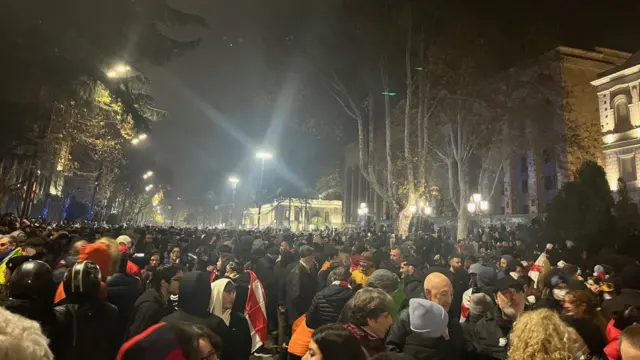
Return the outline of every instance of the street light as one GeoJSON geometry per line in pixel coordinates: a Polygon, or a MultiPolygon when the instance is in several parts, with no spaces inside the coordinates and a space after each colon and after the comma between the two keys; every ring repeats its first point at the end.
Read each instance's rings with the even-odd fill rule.
{"type": "Polygon", "coordinates": [[[145,180],[153,176],[154,175],[153,171],[148,171],[143,175],[143,179],[145,179],[145,180]]]}
{"type": "Polygon", "coordinates": [[[473,215],[477,215],[485,213],[489,210],[489,203],[487,200],[483,200],[481,194],[475,193],[470,197],[470,201],[467,205],[467,209],[469,213],[473,215]]]}
{"type": "Polygon", "coordinates": [[[417,212],[418,207],[415,205],[410,205],[409,208],[410,212],[413,214],[417,212]]]}
{"type": "Polygon", "coordinates": [[[137,145],[141,142],[147,139],[148,137],[149,136],[145,133],[142,133],[132,139],[131,142],[133,145],[137,145]]]}
{"type": "Polygon", "coordinates": [[[145,188],[145,192],[146,190],[147,192],[151,190],[151,188],[152,190],[154,186],[153,184],[149,184],[151,185],[147,185],[145,188]]]}
{"type": "MultiPolygon", "coordinates": [[[[256,151],[256,159],[262,160],[261,161],[260,186],[259,187],[260,193],[262,196],[263,186],[263,181],[265,161],[273,158],[273,154],[269,152],[262,150],[256,151]]],[[[260,197],[258,200],[258,229],[260,229],[261,217],[261,212],[262,200],[260,197]]]]}
{"type": "Polygon", "coordinates": [[[229,222],[232,227],[233,225],[233,215],[235,211],[235,198],[237,185],[240,181],[239,177],[231,176],[228,180],[231,185],[233,190],[232,195],[232,207],[229,222]]]}
{"type": "Polygon", "coordinates": [[[431,206],[427,205],[424,207],[424,211],[425,215],[430,216],[433,214],[433,208],[431,206]]]}
{"type": "Polygon", "coordinates": [[[107,70],[106,75],[110,78],[118,78],[127,76],[128,72],[131,70],[130,66],[129,66],[125,64],[118,64],[113,67],[107,70]]]}

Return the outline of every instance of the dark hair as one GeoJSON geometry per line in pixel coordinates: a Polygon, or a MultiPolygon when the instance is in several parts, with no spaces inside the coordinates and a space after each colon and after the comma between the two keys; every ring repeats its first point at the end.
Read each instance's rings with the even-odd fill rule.
{"type": "Polygon", "coordinates": [[[633,306],[628,306],[623,310],[625,311],[615,312],[613,317],[614,323],[615,328],[622,331],[635,323],[640,323],[640,308],[633,306]]]}
{"type": "Polygon", "coordinates": [[[244,262],[240,260],[232,257],[230,261],[227,265],[226,263],[225,269],[225,271],[227,267],[230,267],[232,271],[238,274],[242,274],[244,271],[245,262],[244,262]]]}
{"type": "Polygon", "coordinates": [[[530,277],[527,275],[520,275],[517,279],[518,283],[519,282],[524,288],[525,286],[530,288],[533,286],[534,282],[534,280],[530,277]]]}
{"type": "Polygon", "coordinates": [[[380,353],[372,357],[371,360],[413,360],[414,358],[410,356],[405,354],[388,352],[383,352],[385,353],[380,353]]]}
{"type": "Polygon", "coordinates": [[[606,329],[607,323],[603,317],[597,309],[597,303],[596,299],[591,291],[587,289],[583,290],[572,290],[568,292],[565,296],[565,302],[572,298],[572,302],[579,306],[584,304],[585,308],[584,317],[592,320],[600,329],[603,335],[607,334],[606,333],[606,329]]]}
{"type": "Polygon", "coordinates": [[[357,338],[342,326],[335,324],[330,324],[318,328],[313,334],[311,339],[318,347],[324,359],[339,360],[366,360],[367,357],[357,338]]]}
{"type": "Polygon", "coordinates": [[[601,278],[596,276],[592,276],[587,279],[587,281],[591,281],[595,284],[599,286],[603,283],[602,279],[601,278]]]}
{"type": "Polygon", "coordinates": [[[350,310],[349,322],[357,326],[368,326],[368,319],[376,319],[385,313],[391,313],[393,306],[393,299],[381,289],[369,288],[363,288],[356,293],[347,304],[350,310]]]}
{"type": "Polygon", "coordinates": [[[342,266],[339,266],[331,271],[328,276],[328,282],[330,283],[334,281],[347,281],[351,278],[351,274],[349,270],[342,266]]]}
{"type": "Polygon", "coordinates": [[[157,290],[161,289],[161,284],[162,280],[170,284],[172,278],[180,271],[184,271],[183,266],[176,264],[164,264],[159,266],[152,274],[149,283],[150,288],[157,290]]]}
{"type": "Polygon", "coordinates": [[[199,341],[201,339],[205,339],[209,342],[213,349],[219,356],[222,350],[222,344],[221,340],[214,332],[207,328],[201,325],[193,325],[192,328],[199,341]]]}

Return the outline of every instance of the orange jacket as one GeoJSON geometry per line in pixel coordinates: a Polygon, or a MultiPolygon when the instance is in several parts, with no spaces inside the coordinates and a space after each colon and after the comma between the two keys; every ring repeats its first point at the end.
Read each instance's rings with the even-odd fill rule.
{"type": "Polygon", "coordinates": [[[292,328],[292,336],[289,342],[288,347],[288,352],[294,355],[302,357],[307,353],[308,347],[314,330],[307,327],[306,324],[306,315],[303,315],[295,321],[292,328]]]}

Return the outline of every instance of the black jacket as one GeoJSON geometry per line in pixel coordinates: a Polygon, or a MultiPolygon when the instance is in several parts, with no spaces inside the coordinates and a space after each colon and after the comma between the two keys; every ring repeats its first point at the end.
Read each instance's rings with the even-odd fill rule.
{"type": "Polygon", "coordinates": [[[437,359],[444,358],[456,359],[461,357],[464,351],[464,345],[462,329],[459,322],[450,318],[449,322],[447,326],[450,340],[446,340],[441,337],[437,339],[424,339],[413,335],[413,332],[410,327],[410,318],[409,309],[405,307],[398,315],[390,329],[386,340],[386,344],[388,351],[398,353],[402,352],[410,354],[418,359],[435,359],[434,351],[438,351],[438,355],[437,359]],[[444,355],[439,352],[446,348],[444,355]],[[445,357],[447,353],[451,357],[445,357]]]}
{"type": "Polygon", "coordinates": [[[11,312],[22,316],[37,322],[40,324],[43,334],[50,340],[49,347],[55,358],[62,355],[62,346],[65,335],[62,331],[61,324],[53,308],[50,303],[40,305],[36,302],[23,300],[10,299],[0,305],[11,312]]]}
{"type": "Polygon", "coordinates": [[[221,318],[208,312],[211,296],[211,290],[208,274],[203,272],[190,272],[185,274],[180,282],[178,304],[179,310],[165,317],[160,320],[169,323],[175,323],[186,322],[204,326],[211,330],[223,340],[227,337],[227,326],[221,318]]]}
{"type": "Polygon", "coordinates": [[[603,314],[607,320],[612,319],[615,313],[623,311],[630,306],[640,307],[640,290],[622,289],[619,295],[614,297],[611,299],[603,301],[602,308],[603,314]]]}
{"type": "Polygon", "coordinates": [[[456,320],[460,319],[462,299],[463,294],[469,287],[470,277],[466,270],[460,269],[454,273],[450,271],[449,274],[449,278],[452,284],[454,292],[453,300],[450,307],[449,316],[456,320]]]}
{"type": "Polygon", "coordinates": [[[127,338],[130,338],[141,333],[149,327],[159,322],[164,317],[171,313],[172,310],[168,303],[159,292],[153,289],[149,289],[142,293],[142,295],[138,298],[134,304],[131,322],[127,334],[127,338]]]}
{"type": "Polygon", "coordinates": [[[288,277],[286,284],[286,307],[289,324],[293,324],[297,319],[308,311],[311,305],[313,299],[317,291],[317,283],[316,275],[313,269],[309,270],[303,264],[299,263],[292,270],[288,277]]]}
{"type": "Polygon", "coordinates": [[[329,286],[317,293],[313,299],[310,307],[306,315],[306,326],[311,329],[316,329],[321,326],[337,322],[340,314],[345,305],[351,298],[353,294],[352,289],[343,285],[329,285],[329,286]]]}
{"type": "Polygon", "coordinates": [[[121,332],[124,334],[133,317],[134,305],[141,293],[141,284],[139,279],[131,275],[120,273],[116,273],[107,280],[107,301],[114,305],[118,308],[121,332]]]}
{"type": "Polygon", "coordinates": [[[450,336],[448,340],[442,336],[435,338],[425,338],[415,334],[408,335],[403,351],[404,354],[408,355],[417,360],[454,360],[463,358],[464,342],[461,331],[455,336],[450,336]]]}
{"type": "Polygon", "coordinates": [[[508,339],[513,325],[513,321],[503,317],[502,312],[497,305],[492,310],[486,313],[474,324],[464,324],[463,331],[465,342],[465,349],[471,359],[493,359],[506,360],[509,346],[508,339]]]}
{"type": "Polygon", "coordinates": [[[226,338],[223,338],[223,355],[222,359],[229,360],[248,360],[251,355],[251,351],[252,341],[250,329],[248,322],[244,315],[236,312],[232,312],[231,315],[227,331],[226,338]]]}
{"type": "Polygon", "coordinates": [[[275,295],[277,298],[277,280],[275,276],[275,267],[276,261],[270,255],[266,255],[256,261],[254,270],[256,275],[262,284],[265,290],[266,295],[270,298],[275,295]]]}
{"type": "Polygon", "coordinates": [[[568,325],[575,329],[589,349],[590,354],[594,355],[598,355],[605,358],[604,349],[609,343],[605,336],[604,330],[599,327],[594,321],[594,319],[588,318],[565,317],[562,318],[568,325]]]}
{"type": "Polygon", "coordinates": [[[106,302],[96,302],[89,304],[66,304],[55,308],[61,324],[61,332],[64,336],[61,356],[56,357],[57,360],[81,360],[85,359],[110,360],[114,359],[122,343],[123,335],[119,326],[117,308],[113,305],[106,302]]]}

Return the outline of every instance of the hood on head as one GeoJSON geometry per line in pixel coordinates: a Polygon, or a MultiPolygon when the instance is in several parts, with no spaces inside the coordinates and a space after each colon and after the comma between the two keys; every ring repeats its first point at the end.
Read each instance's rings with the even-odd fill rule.
{"type": "Polygon", "coordinates": [[[208,311],[211,300],[211,288],[208,274],[197,271],[186,273],[183,277],[179,286],[179,290],[178,307],[187,313],[196,316],[204,316],[208,311]]]}
{"type": "Polygon", "coordinates": [[[484,288],[494,286],[497,279],[497,275],[495,271],[490,267],[482,266],[482,269],[479,269],[477,273],[477,283],[479,288],[484,288]]]}
{"type": "Polygon", "coordinates": [[[233,283],[230,279],[222,278],[211,283],[211,292],[209,310],[210,313],[220,317],[224,319],[223,300],[224,290],[228,283],[233,283]]]}
{"type": "Polygon", "coordinates": [[[100,269],[101,276],[103,281],[108,277],[112,270],[112,258],[107,245],[103,243],[92,243],[81,248],[77,263],[81,263],[86,261],[90,261],[96,264],[100,269]]]}
{"type": "Polygon", "coordinates": [[[504,255],[500,258],[503,259],[507,262],[507,270],[510,271],[514,271],[516,267],[516,263],[517,264],[515,260],[512,256],[508,255],[504,255]]]}

